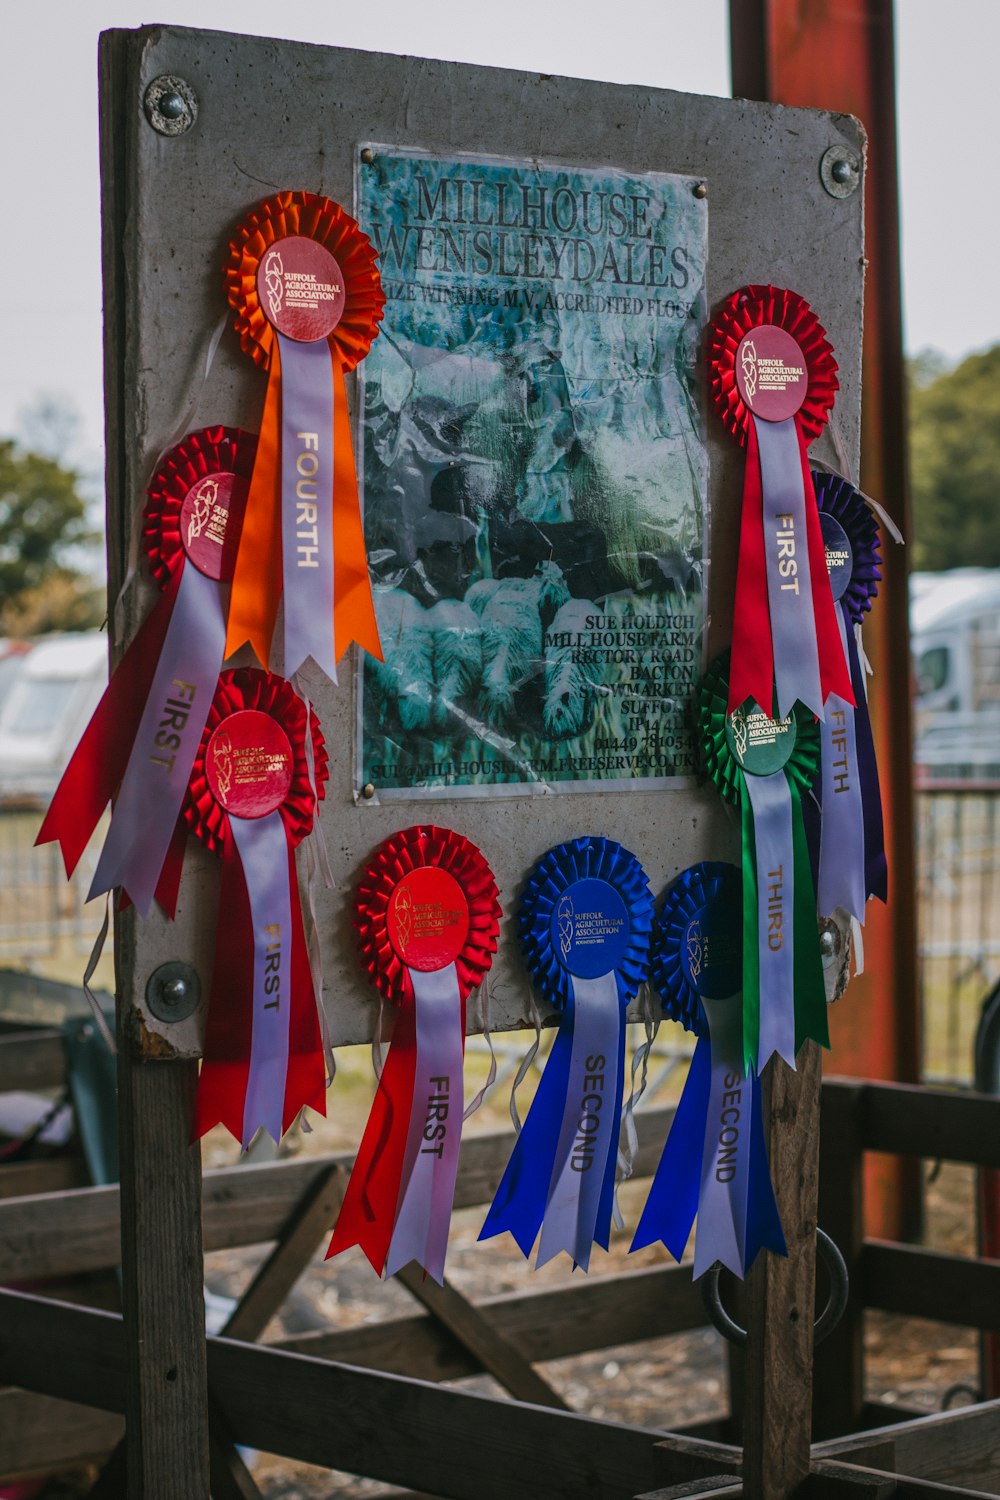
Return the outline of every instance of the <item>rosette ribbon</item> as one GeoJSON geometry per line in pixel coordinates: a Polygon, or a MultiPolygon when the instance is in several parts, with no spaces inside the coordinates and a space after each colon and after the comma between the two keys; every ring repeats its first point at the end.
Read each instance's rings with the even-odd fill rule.
{"type": "Polygon", "coordinates": [[[234,577],[227,640],[227,655],[248,641],[263,665],[269,665],[280,598],[284,600],[283,671],[290,678],[309,657],[335,682],[337,662],[352,641],[381,658],[366,557],[344,379],[369,350],[385,305],[374,250],[354,219],[330,199],[306,192],[282,192],[259,204],[240,224],[229,248],[225,282],[242,348],[269,373],[259,443],[234,577]]]}
{"type": "Polygon", "coordinates": [[[763,1247],[781,1255],[788,1253],[772,1188],[763,1128],[760,1081],[753,1067],[744,1075],[741,990],[742,955],[740,910],[742,898],[740,871],[730,864],[703,862],[684,871],[670,887],[653,932],[651,982],[660,995],[665,1016],[680,1023],[698,1038],[688,1077],[630,1249],[634,1251],[661,1240],[674,1258],[681,1261],[697,1214],[694,1274],[696,1279],[718,1261],[742,1279],[763,1247]]]}
{"type": "Polygon", "coordinates": [[[156,896],[169,917],[175,914],[184,840],[178,819],[224,657],[228,584],[231,580],[256,444],[253,435],[218,426],[191,433],[161,459],[150,486],[144,515],[143,542],[152,574],[163,593],[128,648],[70,760],[44,820],[37,842],[60,841],[67,872],[71,876],[108,802],[114,798],[113,814],[88,899],[120,885],[144,917],[156,896]]]}
{"type": "Polygon", "coordinates": [[[528,877],[518,917],[527,967],[538,990],[560,1013],[559,1028],[532,1104],[479,1237],[483,1240],[508,1230],[526,1258],[541,1233],[536,1265],[542,1265],[564,1250],[586,1272],[594,1242],[609,1247],[624,1086],[625,1011],[647,974],[654,901],[638,859],[615,841],[600,837],[582,837],[549,850],[528,877]]]}
{"type": "Polygon", "coordinates": [[[821,775],[817,784],[821,805],[817,891],[819,912],[830,915],[838,906],[863,924],[867,898],[887,899],[887,867],[880,786],[857,634],[879,588],[881,558],[877,522],[861,493],[838,475],[812,472],[840,636],[854,691],[853,703],[833,696],[828,703],[826,720],[821,726],[821,775]]]}
{"type": "Polygon", "coordinates": [[[415,825],[385,842],[365,871],[358,890],[355,923],[362,962],[377,990],[397,1008],[391,1044],[327,1256],[359,1244],[378,1274],[392,1275],[414,1260],[437,1282],[442,1283],[463,1123],[463,1081],[466,1000],[491,966],[497,945],[500,911],[496,883],[487,862],[473,843],[448,829],[415,825]]]}
{"type": "Polygon", "coordinates": [[[824,428],[838,385],[832,349],[811,307],[797,293],[768,286],[748,286],[730,295],[709,332],[708,369],[713,404],[731,437],[747,447],[734,618],[729,712],[751,698],[770,714],[775,689],[779,716],[788,715],[797,699],[822,719],[826,698],[832,693],[853,702],[852,688],[839,640],[818,517],[812,501],[806,447],[824,428]]]}
{"type": "Polygon", "coordinates": [[[285,680],[252,667],[222,673],[194,762],[184,814],[189,829],[223,861],[214,967],[196,1109],[196,1138],[221,1122],[246,1150],[261,1127],[277,1142],[305,1105],[325,1114],[325,1067],[320,1024],[304,929],[295,862],[295,847],[311,830],[328,775],[326,745],[316,716],[285,680]]]}
{"type": "Polygon", "coordinates": [[[771,717],[750,700],[728,715],[728,659],[716,658],[702,680],[697,695],[698,736],[708,773],[725,799],[741,809],[742,834],[743,914],[743,1025],[745,1069],[760,1072],[776,1052],[793,1068],[798,1051],[807,1038],[829,1046],[826,998],[818,938],[814,887],[800,795],[813,781],[819,762],[819,736],[814,718],[798,703],[786,718],[771,717]]]}

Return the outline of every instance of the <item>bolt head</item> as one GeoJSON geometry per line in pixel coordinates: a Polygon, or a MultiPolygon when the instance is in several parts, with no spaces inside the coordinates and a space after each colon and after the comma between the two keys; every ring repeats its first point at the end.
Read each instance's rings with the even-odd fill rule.
{"type": "Polygon", "coordinates": [[[366,165],[371,165],[374,161],[374,151],[370,148],[363,148],[360,154],[361,161],[366,165]]]}
{"type": "Polygon", "coordinates": [[[175,1005],[182,1003],[188,995],[188,986],[185,980],[178,977],[167,981],[162,987],[162,994],[165,1001],[170,1004],[175,1005]]]}
{"type": "Polygon", "coordinates": [[[177,91],[169,91],[161,96],[157,104],[158,111],[165,119],[176,120],[184,116],[186,109],[185,101],[177,91]]]}
{"type": "Polygon", "coordinates": [[[839,159],[832,164],[831,171],[831,175],[835,181],[841,184],[845,184],[851,180],[853,173],[851,165],[849,161],[843,159],[839,159]]]}
{"type": "Polygon", "coordinates": [[[819,945],[822,965],[826,968],[831,967],[838,957],[840,945],[840,939],[839,932],[834,924],[822,928],[819,935],[819,945]]]}
{"type": "Polygon", "coordinates": [[[366,783],[362,789],[362,795],[364,798],[369,800],[374,797],[376,789],[373,783],[366,783]]]}
{"type": "Polygon", "coordinates": [[[699,182],[694,187],[693,192],[696,199],[703,199],[707,198],[708,192],[707,184],[703,182],[699,182]]]}

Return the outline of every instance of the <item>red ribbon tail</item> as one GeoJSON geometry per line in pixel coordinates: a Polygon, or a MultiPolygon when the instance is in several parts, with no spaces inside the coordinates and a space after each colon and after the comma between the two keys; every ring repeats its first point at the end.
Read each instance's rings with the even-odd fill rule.
{"type": "Polygon", "coordinates": [[[818,506],[814,502],[815,490],[809,465],[807,450],[798,422],[796,422],[802,461],[806,498],[807,543],[819,663],[821,695],[824,703],[831,693],[856,707],[849,666],[841,641],[827,565],[818,506]]]}
{"type": "Polygon", "coordinates": [[[124,775],[169,623],[181,575],[179,570],[136,636],[113,675],[62,776],[35,841],[36,845],[59,841],[68,878],[72,875],[107,805],[115,794],[124,775]]]}
{"type": "Polygon", "coordinates": [[[194,1139],[198,1139],[217,1124],[222,1124],[237,1141],[242,1141],[243,1121],[251,1051],[254,941],[249,897],[242,865],[234,841],[227,827],[224,841],[215,958],[206,1029],[203,1061],[199,1081],[195,1112],[194,1139]]]}
{"type": "Polygon", "coordinates": [[[290,844],[288,852],[292,935],[291,1005],[289,1027],[289,1045],[282,1129],[286,1132],[303,1107],[310,1107],[323,1116],[326,1112],[326,1073],[318,1011],[321,998],[315,995],[304,930],[294,851],[290,844]]]}
{"type": "Polygon", "coordinates": [[[383,1271],[393,1231],[400,1190],[410,1114],[412,1109],[416,1061],[416,1013],[412,989],[407,981],[406,996],[398,1012],[391,1045],[326,1258],[334,1256],[356,1244],[360,1246],[379,1276],[383,1271]]]}
{"type": "Polygon", "coordinates": [[[728,713],[741,706],[747,698],[753,698],[765,712],[771,713],[773,694],[773,654],[768,597],[763,519],[763,495],[758,445],[755,426],[751,420],[748,436],[733,624],[728,713]]]}

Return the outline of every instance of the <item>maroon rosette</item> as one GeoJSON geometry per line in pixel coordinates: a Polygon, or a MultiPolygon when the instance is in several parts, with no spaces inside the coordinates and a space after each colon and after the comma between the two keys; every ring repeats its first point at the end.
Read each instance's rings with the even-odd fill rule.
{"type": "Polygon", "coordinates": [[[231,241],[225,272],[228,298],[236,314],[235,325],[242,347],[261,367],[268,368],[274,339],[274,329],[264,312],[258,290],[258,271],[265,252],[276,242],[296,235],[313,240],[332,255],[343,276],[345,301],[342,317],[328,338],[338,349],[343,369],[350,372],[367,353],[377,332],[385,304],[374,249],[354,218],[331,199],[309,192],[283,191],[257,205],[240,223],[231,241]]]}
{"type": "Polygon", "coordinates": [[[824,429],[839,386],[836,361],[825,333],[809,303],[796,292],[771,286],[749,285],[728,296],[708,331],[708,358],[709,388],[715,410],[732,437],[742,445],[746,444],[752,416],[737,384],[736,359],[741,342],[754,330],[767,325],[781,329],[797,343],[805,359],[808,381],[806,394],[797,416],[804,441],[807,445],[824,429]]]}
{"type": "Polygon", "coordinates": [[[211,788],[207,772],[208,745],[223,721],[240,711],[255,710],[269,715],[286,734],[292,751],[291,785],[277,810],[284,822],[290,847],[295,848],[312,829],[316,811],[316,801],[324,799],[329,770],[325,741],[319,721],[285,679],[256,668],[242,668],[222,672],[193,766],[184,814],[190,830],[216,855],[223,855],[230,816],[211,788]],[[312,744],[314,793],[306,747],[307,721],[312,744]]]}
{"type": "Polygon", "coordinates": [[[469,907],[468,931],[455,961],[463,1002],[482,979],[496,953],[501,910],[494,875],[480,851],[467,839],[451,831],[432,825],[416,825],[401,832],[382,845],[363,873],[356,898],[355,924],[361,960],[373,983],[385,997],[398,1004],[404,999],[407,987],[407,968],[389,936],[389,910],[391,898],[404,877],[418,869],[435,868],[443,871],[459,884],[469,907]]]}
{"type": "Polygon", "coordinates": [[[161,458],[148,489],[143,521],[142,540],[152,575],[163,590],[183,567],[189,552],[182,539],[182,518],[191,494],[218,476],[232,477],[221,569],[221,581],[230,582],[238,548],[242,518],[257,447],[256,435],[235,428],[215,426],[193,431],[161,458]]]}

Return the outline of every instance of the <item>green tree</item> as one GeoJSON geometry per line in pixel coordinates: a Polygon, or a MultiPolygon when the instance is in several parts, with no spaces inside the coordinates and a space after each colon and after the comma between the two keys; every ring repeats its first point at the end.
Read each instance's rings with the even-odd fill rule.
{"type": "Polygon", "coordinates": [[[933,359],[923,355],[911,365],[910,416],[910,449],[915,539],[914,562],[918,568],[934,571],[965,565],[1000,567],[1000,344],[984,353],[970,356],[954,369],[941,374],[933,359]]]}
{"type": "Polygon", "coordinates": [[[86,503],[80,492],[78,474],[50,457],[20,450],[12,440],[0,440],[0,633],[24,633],[63,628],[76,628],[100,622],[99,591],[71,562],[72,549],[93,543],[94,534],[87,522],[86,503]]]}

